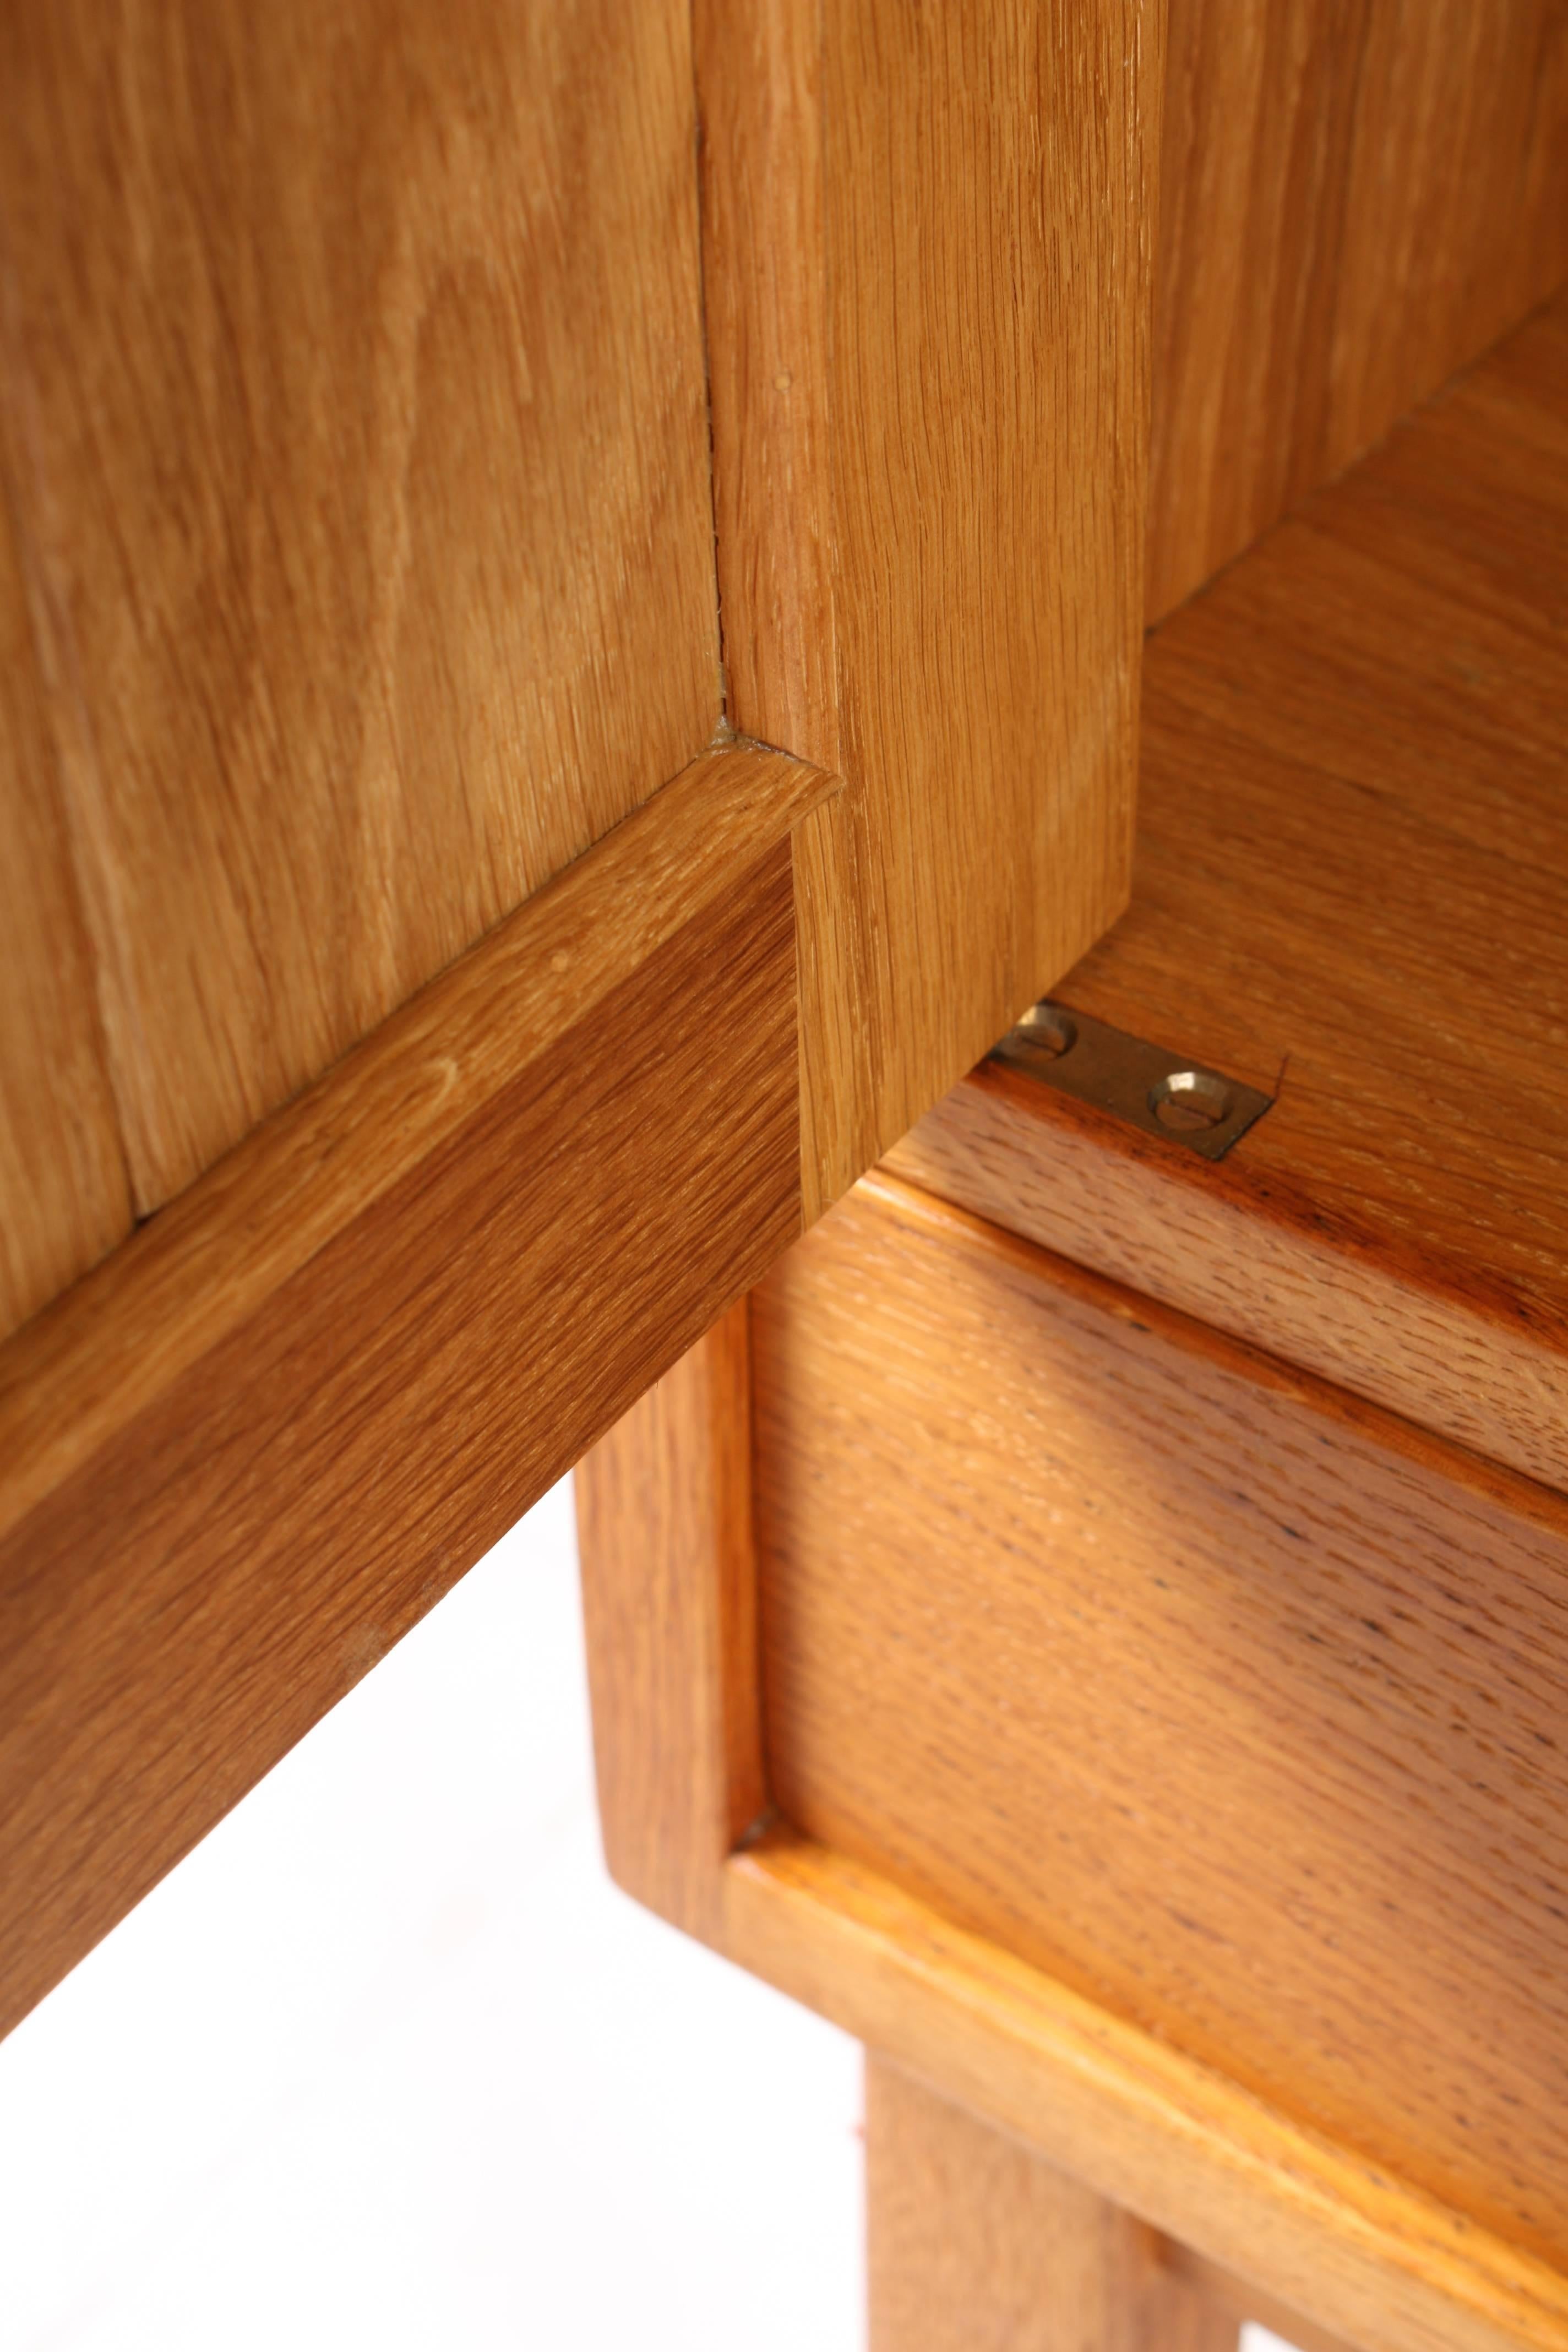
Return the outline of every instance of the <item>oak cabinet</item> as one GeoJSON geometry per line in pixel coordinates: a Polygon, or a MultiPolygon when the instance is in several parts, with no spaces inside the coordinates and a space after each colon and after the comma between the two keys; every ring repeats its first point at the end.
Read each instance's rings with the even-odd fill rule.
{"type": "MultiPolygon", "coordinates": [[[[1563,1397],[1562,656],[1568,28],[1562,0],[1025,0],[467,4],[20,0],[0,27],[0,2024],[16,2020],[587,1448],[583,1516],[607,1847],[635,1892],[847,2020],[927,2087],[882,2082],[910,2166],[872,2154],[889,2220],[986,2127],[1023,2135],[1032,2172],[992,2150],[1005,2205],[1072,2243],[1090,2335],[1225,2334],[1240,2293],[1374,2348],[1563,2341],[1555,2140],[1531,2062],[1556,2066],[1549,1795],[1563,1397]],[[1272,1104],[1223,1160],[1113,1122],[989,1050],[1047,992],[1272,1104]],[[1208,1966],[1209,1901],[1288,1836],[1281,1780],[1243,1758],[1234,1684],[1307,1739],[1353,1720],[1386,1768],[1268,1881],[1278,1915],[1208,1966]],[[1329,1962],[1382,1919],[1373,1847],[1424,1889],[1446,1853],[1406,1822],[1442,1805],[1468,1826],[1453,1920],[1421,1955],[1329,1962]],[[1236,1626],[1263,1520],[1272,1593],[1298,1541],[1317,1546],[1302,1675],[1267,1605],[1209,1656],[1192,1612],[1236,1626]],[[1148,1734],[1099,1780],[1051,1729],[1099,1687],[1148,1734]],[[985,1722],[1032,1728],[1038,1780],[1003,1775],[1047,1861],[1015,1867],[985,1722]],[[1077,1450],[1052,1500],[1026,1370],[1045,1330],[1077,1450]],[[899,1596],[947,1526],[969,1647],[899,1596]],[[888,1644],[905,1675],[857,1758],[839,1736],[888,1644]],[[868,1531],[850,1576],[812,1546],[812,1507],[868,1531]],[[1155,1969],[1136,1942],[1155,1867],[1172,1925],[1155,1969]],[[1457,1545],[1451,1606],[1484,1627],[1460,1660],[1436,1593],[1457,1545]],[[1268,2026],[1247,1969],[1303,1981],[1268,2026]],[[1217,1817],[1244,1781],[1226,1837],[1187,1841],[1184,1804],[1217,1817]],[[1312,1943],[1284,1927],[1343,1869],[1312,1943]],[[1160,1714],[1126,1662],[1166,1653],[1160,1714]],[[1028,1662],[1051,1624],[1056,1696],[1028,1662]]],[[[887,2289],[886,2345],[971,2292],[959,2239],[946,2287],[887,2289]]]]}

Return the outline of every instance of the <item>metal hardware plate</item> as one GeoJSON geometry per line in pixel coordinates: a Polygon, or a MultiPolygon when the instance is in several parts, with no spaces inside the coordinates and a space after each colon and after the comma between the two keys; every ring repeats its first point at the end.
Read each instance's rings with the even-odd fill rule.
{"type": "Polygon", "coordinates": [[[1271,1105],[1271,1097],[1047,999],[1037,1004],[994,1048],[992,1055],[1061,1091],[1123,1119],[1150,1135],[1217,1160],[1271,1105]]]}

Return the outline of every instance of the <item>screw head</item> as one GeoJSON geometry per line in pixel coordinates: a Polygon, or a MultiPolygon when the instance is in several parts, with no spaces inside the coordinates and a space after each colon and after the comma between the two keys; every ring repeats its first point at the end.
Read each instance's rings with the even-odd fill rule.
{"type": "Polygon", "coordinates": [[[1010,1047],[1023,1047],[1042,1059],[1056,1060],[1069,1051],[1077,1041],[1078,1031],[1071,1018],[1059,1008],[1044,1000],[1031,1007],[1010,1034],[1007,1043],[1010,1047]]]}
{"type": "Polygon", "coordinates": [[[1162,1125],[1176,1133],[1189,1133],[1215,1127],[1230,1115],[1233,1105],[1232,1092],[1222,1079],[1200,1070],[1179,1070],[1160,1080],[1150,1091],[1147,1106],[1162,1125]]]}

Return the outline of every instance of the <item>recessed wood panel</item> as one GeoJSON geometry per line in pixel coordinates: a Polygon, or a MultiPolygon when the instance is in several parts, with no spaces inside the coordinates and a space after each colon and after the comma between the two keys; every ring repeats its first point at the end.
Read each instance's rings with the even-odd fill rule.
{"type": "Polygon", "coordinates": [[[1152,620],[1168,612],[1313,488],[1331,478],[1568,278],[1568,10],[1551,0],[1170,0],[1155,296],[1153,430],[1146,593],[1152,620]]]}
{"type": "Polygon", "coordinates": [[[1180,2242],[1183,2275],[1225,2307],[1316,2352],[1558,2352],[1568,2323],[1568,2274],[1254,2095],[1230,2077],[898,1889],[886,1875],[758,1816],[757,1696],[746,1587],[753,1583],[750,1391],[742,1308],[639,1402],[583,1466],[578,1510],[606,1860],[626,1889],[1164,2234],[1167,2263],[1180,2242]]]}
{"type": "Polygon", "coordinates": [[[764,1696],[773,1796],[786,1819],[1364,2158],[1546,2259],[1563,2262],[1568,2206],[1568,1786],[1560,1697],[1568,1672],[1568,1509],[1558,1500],[904,1188],[869,1179],[779,1265],[757,1296],[753,1322],[764,1696]]]}
{"type": "Polygon", "coordinates": [[[700,314],[690,26],[684,5],[316,0],[266,5],[28,0],[5,12],[0,55],[7,127],[0,180],[5,288],[0,387],[17,457],[16,514],[39,625],[40,665],[135,1208],[155,1209],[710,744],[721,711],[700,314]]]}

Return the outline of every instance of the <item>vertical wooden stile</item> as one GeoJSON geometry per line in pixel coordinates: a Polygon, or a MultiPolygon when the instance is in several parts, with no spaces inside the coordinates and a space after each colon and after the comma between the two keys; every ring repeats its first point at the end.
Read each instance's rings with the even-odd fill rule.
{"type": "Polygon", "coordinates": [[[731,718],[739,730],[843,774],[847,791],[797,835],[803,1192],[810,1223],[1115,919],[1128,892],[1140,654],[1154,170],[1163,50],[1163,0],[1014,1],[984,9],[922,11],[879,0],[820,10],[814,0],[699,1],[696,21],[720,587],[731,718]]]}
{"type": "Polygon", "coordinates": [[[607,1863],[618,1885],[650,1908],[709,1943],[722,1941],[723,1863],[766,1808],[760,1707],[752,1517],[749,1307],[744,1299],[672,1368],[588,1454],[576,1471],[577,1509],[601,1825],[607,1863]]]}

